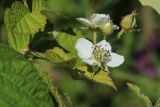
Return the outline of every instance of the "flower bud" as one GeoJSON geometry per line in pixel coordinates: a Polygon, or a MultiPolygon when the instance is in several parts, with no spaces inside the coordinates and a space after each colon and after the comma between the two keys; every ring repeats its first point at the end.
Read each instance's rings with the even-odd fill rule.
{"type": "Polygon", "coordinates": [[[108,22],[104,24],[99,28],[107,35],[108,35],[112,34],[115,29],[119,29],[119,27],[115,25],[111,22],[108,22]]]}
{"type": "Polygon", "coordinates": [[[136,13],[134,10],[131,14],[127,15],[124,17],[123,18],[120,24],[123,29],[127,30],[132,28],[136,25],[136,21],[135,17],[136,13]]]}

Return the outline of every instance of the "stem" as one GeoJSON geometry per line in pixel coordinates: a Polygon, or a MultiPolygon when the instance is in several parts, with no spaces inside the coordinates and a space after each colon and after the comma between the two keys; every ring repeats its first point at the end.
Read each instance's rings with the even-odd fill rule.
{"type": "Polygon", "coordinates": [[[63,98],[59,92],[58,88],[57,87],[53,82],[53,78],[52,80],[51,76],[48,75],[48,77],[49,77],[47,81],[48,82],[47,86],[48,84],[48,87],[50,90],[52,94],[55,98],[59,106],[60,107],[66,107],[65,102],[64,104],[63,98]]]}
{"type": "Polygon", "coordinates": [[[38,57],[37,58],[46,60],[48,58],[44,58],[46,57],[42,54],[37,52],[30,51],[30,54],[34,56],[34,57],[38,57]]]}
{"type": "Polygon", "coordinates": [[[50,72],[43,70],[46,69],[41,67],[44,66],[38,63],[34,63],[34,64],[37,69],[37,70],[42,78],[43,80],[46,84],[51,93],[55,98],[58,104],[58,107],[67,107],[64,101],[63,97],[60,92],[58,88],[54,82],[54,80],[51,75],[51,74],[48,73],[50,72]]]}
{"type": "Polygon", "coordinates": [[[117,36],[119,40],[120,39],[122,34],[125,32],[125,29],[121,29],[121,30],[118,34],[117,36]]]}
{"type": "Polygon", "coordinates": [[[93,33],[93,43],[96,44],[97,40],[97,32],[95,30],[93,33]]]}
{"type": "Polygon", "coordinates": [[[95,72],[92,72],[91,76],[92,80],[93,78],[94,80],[95,72]]]}
{"type": "Polygon", "coordinates": [[[103,40],[106,40],[106,37],[109,36],[104,34],[103,40]]]}

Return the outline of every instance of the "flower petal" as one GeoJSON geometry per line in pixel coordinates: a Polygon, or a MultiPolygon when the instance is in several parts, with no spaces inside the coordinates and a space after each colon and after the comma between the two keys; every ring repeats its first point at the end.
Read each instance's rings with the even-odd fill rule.
{"type": "Polygon", "coordinates": [[[106,62],[108,66],[112,67],[116,67],[120,65],[124,62],[124,57],[115,53],[111,53],[111,55],[112,59],[108,62],[106,62]]]}
{"type": "Polygon", "coordinates": [[[84,59],[82,58],[87,59],[92,57],[93,48],[93,44],[88,40],[84,38],[79,38],[81,39],[78,39],[75,45],[76,50],[77,48],[78,56],[82,59],[84,59]]]}
{"type": "Polygon", "coordinates": [[[92,65],[92,66],[96,64],[98,62],[94,59],[90,58],[82,58],[82,61],[88,64],[88,65],[92,65]]]}
{"type": "Polygon", "coordinates": [[[104,50],[109,50],[111,53],[111,47],[110,43],[105,40],[100,41],[102,42],[97,43],[98,46],[102,46],[102,48],[106,49],[104,50]]]}
{"type": "Polygon", "coordinates": [[[115,25],[114,24],[114,29],[117,30],[119,29],[119,26],[115,25]]]}
{"type": "Polygon", "coordinates": [[[105,14],[93,14],[90,18],[91,23],[95,26],[98,27],[103,24],[109,21],[110,21],[110,16],[105,14]]]}
{"type": "Polygon", "coordinates": [[[86,26],[90,27],[91,25],[92,27],[92,23],[87,19],[83,18],[77,18],[78,22],[79,21],[86,26]]]}

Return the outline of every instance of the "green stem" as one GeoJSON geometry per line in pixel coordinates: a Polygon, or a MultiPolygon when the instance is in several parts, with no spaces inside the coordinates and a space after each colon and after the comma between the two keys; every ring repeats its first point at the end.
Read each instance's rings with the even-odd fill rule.
{"type": "Polygon", "coordinates": [[[30,51],[30,54],[34,56],[34,57],[38,57],[37,58],[46,60],[47,59],[43,54],[36,52],[30,51]]]}
{"type": "Polygon", "coordinates": [[[39,72],[39,73],[43,80],[46,84],[51,93],[55,98],[58,104],[58,107],[67,107],[63,99],[63,97],[59,91],[59,90],[55,83],[54,82],[53,78],[52,77],[49,73],[49,72],[44,70],[45,68],[40,67],[44,65],[39,64],[41,65],[37,64],[39,63],[34,63],[35,66],[39,72]]]}
{"type": "Polygon", "coordinates": [[[64,104],[63,98],[59,92],[58,88],[57,87],[53,82],[53,81],[52,77],[48,75],[48,80],[45,82],[49,82],[47,83],[49,90],[50,88],[50,90],[52,94],[55,98],[59,106],[60,107],[66,107],[65,102],[64,104]]]}
{"type": "Polygon", "coordinates": [[[117,38],[120,39],[122,34],[125,32],[125,29],[122,28],[120,32],[118,33],[117,38]]]}
{"type": "Polygon", "coordinates": [[[93,43],[96,44],[97,40],[97,32],[95,30],[93,33],[93,43]]]}
{"type": "Polygon", "coordinates": [[[95,73],[95,71],[93,71],[91,75],[91,78],[94,79],[95,73]]]}
{"type": "Polygon", "coordinates": [[[106,40],[106,37],[109,36],[104,34],[103,40],[106,40]]]}

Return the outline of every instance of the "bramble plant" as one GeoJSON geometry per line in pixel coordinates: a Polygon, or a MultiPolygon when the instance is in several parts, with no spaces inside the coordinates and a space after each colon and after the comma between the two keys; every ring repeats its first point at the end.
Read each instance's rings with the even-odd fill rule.
{"type": "MultiPolygon", "coordinates": [[[[71,87],[77,88],[75,87],[82,88],[78,84],[77,80],[83,80],[80,82],[90,82],[97,85],[104,86],[109,86],[116,90],[114,94],[118,93],[118,86],[114,80],[114,71],[118,70],[123,72],[123,67],[128,61],[128,56],[115,50],[115,48],[112,44],[113,40],[109,39],[112,37],[117,42],[121,43],[126,33],[131,33],[134,29],[137,34],[137,26],[136,17],[140,14],[134,10],[120,20],[120,26],[116,25],[109,14],[94,13],[88,18],[75,18],[77,23],[82,26],[71,28],[71,33],[63,29],[48,29],[49,19],[46,14],[55,14],[59,17],[66,17],[61,14],[52,11],[48,8],[45,0],[30,0],[32,3],[27,0],[23,0],[23,2],[17,1],[13,2],[12,5],[5,10],[4,21],[8,37],[7,41],[8,41],[9,46],[0,43],[0,107],[12,107],[13,105],[16,107],[52,107],[56,105],[55,101],[59,107],[80,107],[75,104],[76,101],[73,96],[74,88],[72,93],[67,92],[66,90],[73,90],[67,88],[67,85],[61,86],[65,83],[68,78],[73,82],[67,84],[73,85],[71,87]],[[52,41],[53,46],[48,45],[52,41]],[[42,41],[47,39],[47,42],[42,41]],[[41,48],[45,47],[45,49],[41,48]]],[[[146,107],[156,107],[160,107],[160,100],[153,106],[149,98],[141,93],[139,87],[130,83],[127,83],[129,89],[133,91],[146,107]]],[[[146,0],[139,0],[142,4],[151,6],[160,13],[160,8],[155,4],[150,3],[146,0]]],[[[121,50],[122,48],[117,49],[121,50]]]]}

